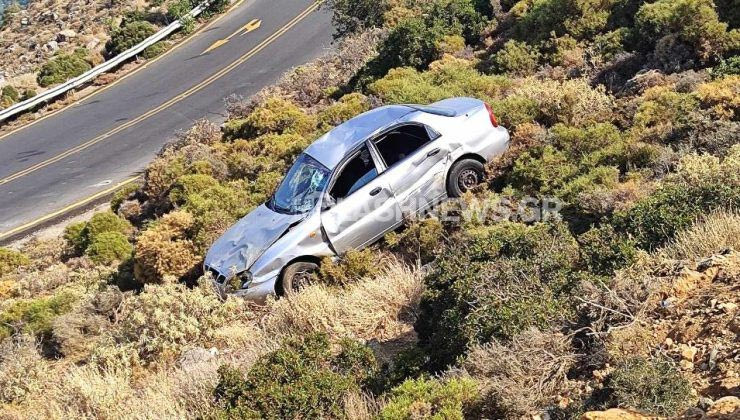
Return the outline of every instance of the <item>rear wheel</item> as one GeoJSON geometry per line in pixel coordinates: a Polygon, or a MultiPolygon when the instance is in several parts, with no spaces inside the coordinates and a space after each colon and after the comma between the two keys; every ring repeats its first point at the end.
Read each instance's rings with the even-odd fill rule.
{"type": "Polygon", "coordinates": [[[484,167],[482,163],[473,159],[464,159],[455,163],[450,170],[447,180],[447,190],[448,196],[455,198],[459,197],[466,192],[470,190],[482,182],[484,178],[484,167]]]}
{"type": "Polygon", "coordinates": [[[317,264],[310,262],[300,261],[291,264],[284,270],[281,279],[282,290],[285,295],[288,296],[295,294],[312,283],[319,268],[317,264]]]}

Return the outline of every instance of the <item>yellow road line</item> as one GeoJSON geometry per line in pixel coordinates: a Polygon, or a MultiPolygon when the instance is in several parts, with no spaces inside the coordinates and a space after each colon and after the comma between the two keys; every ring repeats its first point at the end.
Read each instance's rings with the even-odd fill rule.
{"type": "Polygon", "coordinates": [[[80,98],[73,102],[19,127],[7,133],[0,135],[0,142],[8,137],[22,130],[30,127],[46,119],[56,115],[78,104],[83,101],[93,97],[115,86],[124,80],[162,59],[183,45],[185,45],[188,41],[212,26],[225,17],[230,12],[240,6],[246,0],[239,0],[231,6],[215,19],[203,26],[199,29],[181,40],[171,48],[166,51],[162,54],[146,62],[132,71],[126,74],[107,85],[91,93],[80,98]]]}
{"type": "Polygon", "coordinates": [[[153,116],[193,94],[201,90],[220,78],[247,60],[261,51],[319,7],[323,0],[319,0],[312,5],[280,29],[274,33],[251,50],[230,64],[208,78],[184,92],[136,118],[111,130],[75,147],[46,160],[19,171],[0,180],[0,186],[43,168],[90,147],[136,124],[153,116]]]}
{"type": "Polygon", "coordinates": [[[7,238],[11,236],[22,232],[54,218],[64,214],[74,209],[78,208],[106,195],[112,193],[118,189],[139,179],[141,177],[137,176],[128,179],[116,185],[70,205],[64,208],[41,217],[35,220],[5,232],[0,233],[0,240],[7,238]]]}

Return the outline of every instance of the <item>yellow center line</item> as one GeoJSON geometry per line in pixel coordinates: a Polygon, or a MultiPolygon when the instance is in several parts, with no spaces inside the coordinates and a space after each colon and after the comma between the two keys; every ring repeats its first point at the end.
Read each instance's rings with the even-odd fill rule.
{"type": "Polygon", "coordinates": [[[90,147],[116,134],[153,116],[193,94],[203,89],[255,55],[261,51],[319,7],[323,0],[318,0],[296,17],[251,50],[230,64],[200,83],[153,109],[132,120],[96,137],[53,157],[10,175],[0,180],[0,186],[24,176],[43,168],[90,147]]]}
{"type": "Polygon", "coordinates": [[[0,240],[4,239],[47,221],[64,214],[74,209],[82,206],[113,192],[122,187],[135,181],[141,177],[136,176],[131,178],[127,179],[116,185],[70,205],[64,208],[41,217],[33,221],[17,227],[5,232],[0,233],[0,240]]]}

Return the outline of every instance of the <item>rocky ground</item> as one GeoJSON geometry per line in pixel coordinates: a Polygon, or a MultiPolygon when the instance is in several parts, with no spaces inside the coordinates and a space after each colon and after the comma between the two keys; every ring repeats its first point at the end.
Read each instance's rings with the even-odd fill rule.
{"type": "Polygon", "coordinates": [[[111,29],[125,13],[136,10],[151,10],[155,1],[137,0],[123,2],[108,0],[38,0],[30,3],[26,9],[6,14],[7,19],[0,30],[0,86],[9,84],[20,90],[31,89],[37,90],[36,73],[41,66],[54,55],[60,52],[71,52],[80,47],[86,48],[95,60],[103,61],[102,54],[111,29]]]}

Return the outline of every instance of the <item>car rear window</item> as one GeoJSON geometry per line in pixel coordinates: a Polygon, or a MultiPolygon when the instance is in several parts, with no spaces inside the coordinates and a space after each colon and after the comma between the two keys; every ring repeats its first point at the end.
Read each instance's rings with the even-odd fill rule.
{"type": "Polygon", "coordinates": [[[387,167],[390,167],[413,153],[431,140],[430,133],[425,126],[417,124],[410,124],[394,128],[377,139],[375,144],[387,167]]]}

